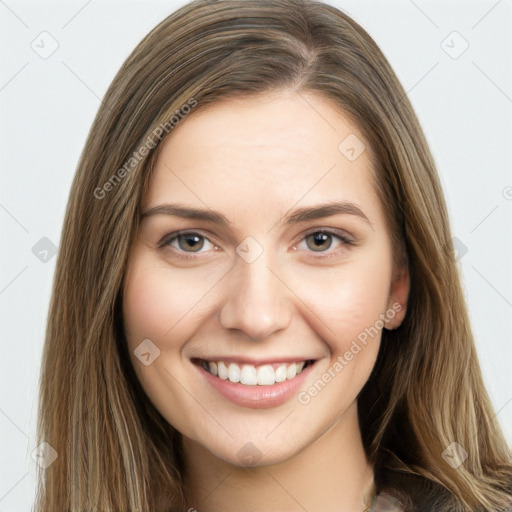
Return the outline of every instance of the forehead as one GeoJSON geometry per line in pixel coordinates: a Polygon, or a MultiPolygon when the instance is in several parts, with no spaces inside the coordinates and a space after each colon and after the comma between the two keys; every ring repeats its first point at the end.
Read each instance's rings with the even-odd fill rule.
{"type": "MultiPolygon", "coordinates": [[[[328,200],[347,200],[374,210],[379,210],[368,148],[358,127],[327,99],[317,94],[288,91],[263,95],[223,100],[193,112],[173,130],[163,143],[151,178],[145,206],[176,201],[223,211],[226,216],[235,215],[243,211],[268,215],[280,215],[295,205],[303,206],[328,200]]],[[[380,215],[381,211],[375,211],[372,215],[380,215]]]]}

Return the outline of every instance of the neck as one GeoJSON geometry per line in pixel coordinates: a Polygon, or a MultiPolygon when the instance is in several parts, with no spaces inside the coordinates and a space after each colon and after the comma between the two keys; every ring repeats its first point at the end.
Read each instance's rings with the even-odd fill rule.
{"type": "Polygon", "coordinates": [[[365,456],[357,418],[357,406],[355,401],[342,417],[328,430],[323,433],[313,442],[287,460],[273,465],[245,468],[235,466],[217,458],[198,443],[184,436],[183,441],[187,471],[185,476],[188,496],[187,503],[200,512],[212,512],[259,511],[273,512],[314,510],[318,512],[362,512],[369,504],[369,497],[373,482],[373,471],[365,456]]]}

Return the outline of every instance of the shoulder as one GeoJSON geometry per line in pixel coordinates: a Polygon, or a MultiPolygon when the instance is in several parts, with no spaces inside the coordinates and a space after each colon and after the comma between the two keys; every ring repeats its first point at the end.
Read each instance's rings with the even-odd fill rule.
{"type": "Polygon", "coordinates": [[[399,501],[395,498],[385,492],[381,492],[372,499],[371,505],[368,512],[405,512],[405,509],[399,501]]]}
{"type": "MultiPolygon", "coordinates": [[[[373,509],[370,507],[368,512],[395,512],[395,510],[402,512],[461,512],[460,507],[454,505],[455,500],[453,495],[445,488],[435,482],[419,475],[410,473],[409,474],[391,470],[378,473],[379,479],[379,492],[377,496],[388,496],[395,501],[387,500],[394,504],[395,508],[384,508],[389,505],[384,501],[381,501],[382,505],[379,504],[380,508],[373,509]],[[397,504],[403,508],[396,508],[397,504]]],[[[512,480],[507,488],[512,498],[512,480]]],[[[499,511],[500,512],[512,512],[512,508],[508,507],[499,511]]],[[[490,510],[479,509],[479,512],[498,512],[490,510]]]]}

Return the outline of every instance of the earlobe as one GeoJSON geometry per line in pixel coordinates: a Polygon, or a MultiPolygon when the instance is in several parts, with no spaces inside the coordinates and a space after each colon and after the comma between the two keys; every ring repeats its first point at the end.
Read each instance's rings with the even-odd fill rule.
{"type": "Polygon", "coordinates": [[[405,317],[410,286],[409,272],[406,266],[402,266],[396,270],[392,281],[386,314],[385,328],[389,330],[397,329],[402,323],[405,317]]]}

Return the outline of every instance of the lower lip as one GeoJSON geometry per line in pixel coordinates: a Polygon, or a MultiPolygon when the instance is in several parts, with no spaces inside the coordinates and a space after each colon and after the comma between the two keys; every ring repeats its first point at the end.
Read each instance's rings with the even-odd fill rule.
{"type": "Polygon", "coordinates": [[[297,394],[300,388],[314,367],[315,363],[313,363],[292,379],[271,385],[266,386],[254,385],[246,385],[238,383],[233,383],[228,380],[224,380],[212,374],[199,365],[194,365],[200,372],[214,389],[237,405],[257,409],[269,408],[278,406],[286,402],[293,396],[297,394]]]}

